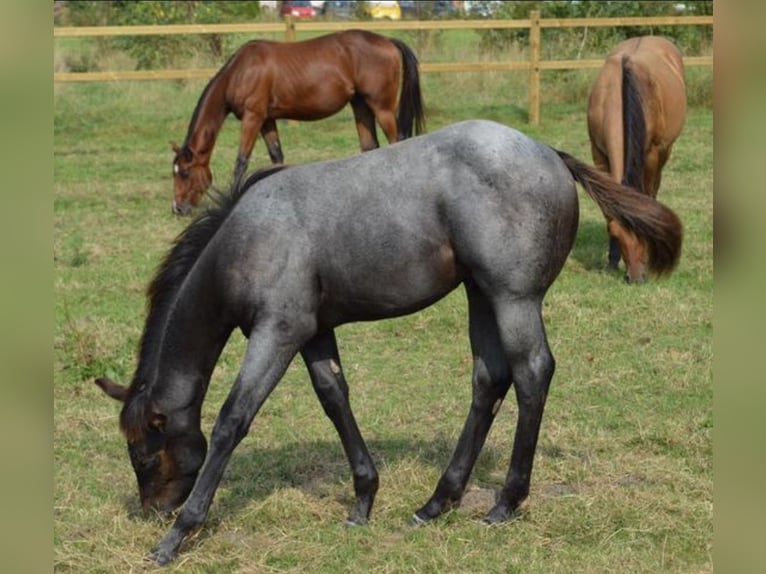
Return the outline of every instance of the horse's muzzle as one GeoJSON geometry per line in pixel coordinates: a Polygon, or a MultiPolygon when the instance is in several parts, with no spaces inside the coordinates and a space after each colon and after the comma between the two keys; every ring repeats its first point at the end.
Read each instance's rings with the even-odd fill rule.
{"type": "Polygon", "coordinates": [[[192,206],[188,203],[177,204],[175,199],[172,204],[172,213],[177,216],[190,216],[192,213],[192,206]]]}

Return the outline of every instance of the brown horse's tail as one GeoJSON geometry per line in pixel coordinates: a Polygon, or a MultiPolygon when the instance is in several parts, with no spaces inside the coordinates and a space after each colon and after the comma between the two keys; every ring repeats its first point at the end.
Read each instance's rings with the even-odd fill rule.
{"type": "Polygon", "coordinates": [[[399,101],[397,123],[399,141],[413,136],[413,127],[415,135],[425,132],[425,125],[424,108],[420,86],[420,81],[417,57],[405,43],[397,39],[390,38],[391,42],[397,47],[401,54],[402,58],[403,76],[401,92],[399,101]]]}
{"type": "Polygon", "coordinates": [[[625,185],[618,184],[608,175],[559,150],[555,150],[564,162],[576,181],[582,185],[588,194],[598,205],[607,218],[616,220],[646,245],[648,253],[648,265],[650,270],[659,275],[671,272],[678,262],[681,250],[683,231],[682,225],[677,215],[670,209],[653,198],[625,185]]]}
{"type": "Polygon", "coordinates": [[[624,174],[622,183],[632,187],[643,193],[646,193],[643,182],[644,164],[644,144],[646,137],[646,127],[641,94],[639,88],[638,80],[633,71],[628,56],[624,55],[622,59],[622,84],[621,88],[622,102],[623,135],[624,155],[624,174]]]}

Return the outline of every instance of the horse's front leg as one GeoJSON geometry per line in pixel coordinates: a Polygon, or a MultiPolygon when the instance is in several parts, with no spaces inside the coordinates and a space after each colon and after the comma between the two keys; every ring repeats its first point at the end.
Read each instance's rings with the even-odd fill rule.
{"type": "Polygon", "coordinates": [[[247,112],[242,116],[240,134],[239,149],[235,165],[233,177],[233,184],[235,188],[240,185],[245,174],[254,145],[258,134],[264,126],[265,116],[257,113],[247,112]]]}
{"type": "Polygon", "coordinates": [[[258,328],[251,336],[244,362],[234,385],[222,407],[212,432],[207,458],[192,490],[180,511],[170,531],[151,552],[149,557],[161,565],[169,563],[175,558],[184,539],[200,527],[205,519],[232,452],[246,434],[255,415],[283,375],[299,346],[290,346],[285,340],[278,327],[258,328]]]}
{"type": "Polygon", "coordinates": [[[378,474],[351,409],[347,384],[343,375],[334,332],[330,331],[317,335],[306,344],[301,352],[310,375],[313,386],[323,408],[337,430],[353,473],[356,503],[345,523],[351,526],[365,524],[369,518],[379,482],[378,474]]]}

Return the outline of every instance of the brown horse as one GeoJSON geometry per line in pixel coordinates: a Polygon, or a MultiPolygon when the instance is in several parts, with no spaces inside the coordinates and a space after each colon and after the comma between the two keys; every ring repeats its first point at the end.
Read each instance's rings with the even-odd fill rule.
{"type": "Polygon", "coordinates": [[[424,130],[424,112],[419,80],[418,61],[411,49],[401,41],[360,30],[348,30],[300,42],[286,43],[258,40],[245,43],[214,76],[203,91],[192,116],[185,142],[182,146],[173,145],[175,156],[173,163],[174,192],[173,213],[187,216],[213,181],[209,164],[216,138],[227,115],[232,112],[241,122],[239,149],[234,172],[234,181],[238,183],[244,174],[258,133],[262,133],[272,164],[284,163],[275,120],[280,118],[306,121],[326,118],[340,111],[347,103],[351,103],[362,151],[367,151],[379,147],[375,124],[376,118],[389,143],[409,137],[424,130]],[[401,82],[401,95],[396,97],[401,82]]]}
{"type": "MultiPolygon", "coordinates": [[[[682,129],[686,113],[686,97],[683,60],[679,51],[669,40],[659,37],[645,36],[630,39],[620,43],[609,55],[596,80],[590,95],[588,107],[588,128],[594,163],[600,168],[610,172],[615,180],[656,198],[660,184],[661,171],[670,155],[672,146],[682,129]]],[[[617,221],[608,220],[607,226],[610,237],[608,268],[617,269],[621,255],[625,262],[627,282],[643,282],[646,277],[646,253],[635,236],[617,221]]]]}

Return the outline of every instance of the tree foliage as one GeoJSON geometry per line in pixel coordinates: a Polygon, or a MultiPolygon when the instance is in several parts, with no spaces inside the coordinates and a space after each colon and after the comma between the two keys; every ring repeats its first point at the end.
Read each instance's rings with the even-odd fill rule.
{"type": "MultiPolygon", "coordinates": [[[[116,0],[111,2],[91,1],[68,2],[67,23],[78,26],[193,24],[244,22],[256,20],[260,13],[260,2],[237,2],[214,0],[144,1],[116,0]]],[[[116,38],[111,41],[114,48],[124,50],[135,58],[138,68],[153,68],[178,65],[180,61],[202,51],[210,53],[215,59],[221,59],[230,48],[220,34],[204,35],[188,35],[124,37],[116,38]]]]}
{"type": "MultiPolygon", "coordinates": [[[[625,39],[641,35],[663,35],[674,41],[683,52],[692,54],[699,53],[700,49],[712,43],[712,28],[705,26],[622,26],[613,28],[607,27],[555,29],[543,29],[543,46],[545,50],[544,58],[555,59],[576,59],[587,53],[596,54],[606,53],[616,44],[625,39]]],[[[684,2],[662,1],[604,1],[585,0],[581,1],[511,1],[496,5],[491,17],[498,19],[526,19],[533,10],[539,11],[542,18],[605,18],[647,16],[713,15],[713,1],[684,2]]],[[[480,30],[482,49],[489,52],[501,49],[513,43],[528,45],[529,30],[480,30]]]]}

